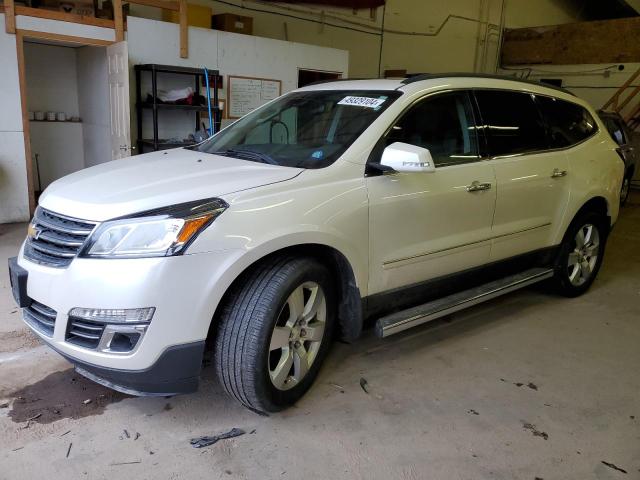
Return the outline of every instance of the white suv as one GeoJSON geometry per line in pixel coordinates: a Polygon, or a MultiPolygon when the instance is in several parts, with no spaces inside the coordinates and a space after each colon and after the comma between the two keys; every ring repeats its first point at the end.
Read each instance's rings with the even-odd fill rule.
{"type": "Polygon", "coordinates": [[[617,216],[624,165],[610,136],[591,107],[563,90],[513,80],[469,75],[419,76],[405,80],[343,81],[313,85],[277,98],[197,146],[147,154],[88,168],[53,183],[43,195],[18,257],[10,260],[13,291],[28,324],[45,342],[73,363],[81,374],[115,389],[139,395],[168,395],[196,390],[204,351],[212,347],[217,374],[227,393],[255,411],[275,411],[295,402],[311,386],[335,334],[350,342],[360,335],[364,319],[376,319],[375,332],[383,337],[535,282],[552,278],[563,295],[574,296],[586,292],[599,270],[608,233],[617,216]]]}

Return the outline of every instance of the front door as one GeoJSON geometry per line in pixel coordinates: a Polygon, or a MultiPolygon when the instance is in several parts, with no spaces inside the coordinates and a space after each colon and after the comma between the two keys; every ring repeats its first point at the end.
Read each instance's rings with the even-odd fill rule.
{"type": "Polygon", "coordinates": [[[131,144],[130,127],[129,69],[128,62],[128,51],[127,42],[123,41],[107,46],[108,74],[109,97],[110,107],[111,144],[112,160],[130,156],[133,148],[131,144]]]}
{"type": "Polygon", "coordinates": [[[430,149],[436,168],[434,173],[394,173],[367,177],[369,199],[370,261],[369,294],[374,294],[418,283],[433,278],[485,264],[490,256],[491,228],[496,196],[494,173],[490,163],[480,160],[476,130],[469,94],[462,90],[431,95],[412,106],[392,128],[383,141],[387,145],[399,141],[430,149]]]}

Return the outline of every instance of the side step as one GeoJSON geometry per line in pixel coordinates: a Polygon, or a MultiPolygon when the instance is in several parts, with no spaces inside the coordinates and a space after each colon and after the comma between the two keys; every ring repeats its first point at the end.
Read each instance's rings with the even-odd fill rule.
{"type": "Polygon", "coordinates": [[[461,310],[552,277],[554,273],[553,269],[545,268],[533,268],[528,270],[487,283],[476,287],[434,300],[430,302],[382,317],[377,320],[375,327],[376,336],[383,338],[461,310]]]}

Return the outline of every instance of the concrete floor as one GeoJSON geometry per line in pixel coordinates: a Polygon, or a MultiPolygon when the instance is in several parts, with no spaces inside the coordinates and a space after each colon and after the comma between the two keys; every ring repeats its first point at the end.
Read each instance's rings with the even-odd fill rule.
{"type": "Polygon", "coordinates": [[[336,344],[315,386],[299,404],[285,412],[267,417],[255,415],[226,398],[214,381],[212,368],[205,368],[200,392],[173,398],[133,398],[114,394],[75,375],[67,363],[28,334],[10,297],[4,258],[15,254],[25,232],[25,225],[0,226],[0,479],[61,478],[134,478],[138,479],[219,478],[273,479],[277,478],[422,479],[639,479],[640,473],[640,196],[635,191],[610,239],[603,269],[589,294],[577,299],[558,298],[543,288],[530,288],[383,341],[368,333],[355,345],[336,344]],[[190,437],[224,432],[234,426],[255,432],[199,450],[189,446],[190,437]],[[367,379],[369,395],[360,388],[360,377],[367,379]]]}

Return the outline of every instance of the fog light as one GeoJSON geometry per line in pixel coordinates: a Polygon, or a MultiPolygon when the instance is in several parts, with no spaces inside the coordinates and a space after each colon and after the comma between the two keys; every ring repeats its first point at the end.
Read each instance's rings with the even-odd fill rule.
{"type": "Polygon", "coordinates": [[[69,312],[69,316],[89,321],[102,323],[117,324],[142,323],[147,323],[151,321],[155,311],[155,307],[128,309],[106,309],[84,308],[76,307],[69,312]]]}
{"type": "Polygon", "coordinates": [[[115,324],[106,326],[100,340],[97,350],[105,353],[124,354],[130,354],[136,349],[147,330],[148,325],[130,325],[115,324]]]}

